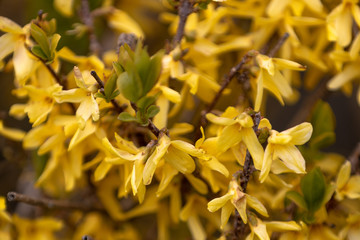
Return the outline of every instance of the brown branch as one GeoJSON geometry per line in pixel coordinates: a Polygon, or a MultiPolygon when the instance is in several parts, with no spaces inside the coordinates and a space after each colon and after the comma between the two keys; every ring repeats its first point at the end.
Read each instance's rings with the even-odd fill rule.
{"type": "Polygon", "coordinates": [[[272,57],[276,56],[275,55],[279,50],[288,38],[290,36],[289,33],[285,33],[278,41],[276,45],[274,47],[269,53],[268,56],[272,58],[272,57]]]}
{"type": "MultiPolygon", "coordinates": [[[[240,178],[240,185],[242,189],[242,192],[246,193],[247,186],[251,176],[255,169],[254,166],[252,158],[250,154],[249,150],[247,150],[244,164],[242,172],[241,170],[240,170],[235,173],[234,172],[233,178],[236,179],[240,178]]],[[[233,231],[233,239],[240,239],[246,235],[247,229],[247,225],[243,223],[243,222],[237,210],[235,210],[234,228],[233,231]]],[[[261,117],[260,113],[256,113],[252,115],[252,116],[254,123],[253,129],[256,134],[258,134],[258,126],[260,122],[261,118],[261,117]]]]}
{"type": "Polygon", "coordinates": [[[179,44],[184,34],[185,27],[187,19],[190,14],[194,12],[194,3],[190,0],[180,0],[178,8],[179,21],[176,34],[173,39],[173,48],[175,48],[177,44],[179,44]]]}
{"type": "MultiPolygon", "coordinates": [[[[95,71],[91,71],[91,74],[97,82],[99,84],[100,88],[100,92],[105,96],[105,92],[104,90],[105,86],[103,82],[100,78],[95,71]]],[[[116,99],[112,99],[110,100],[113,106],[116,111],[116,112],[120,113],[124,111],[123,107],[120,106],[115,100],[116,99]]]]}
{"type": "Polygon", "coordinates": [[[212,111],[216,104],[219,100],[222,95],[223,92],[230,83],[238,71],[240,71],[247,62],[253,57],[257,54],[257,52],[253,50],[250,51],[244,55],[240,62],[230,70],[229,74],[225,76],[222,84],[220,89],[219,90],[216,94],[212,101],[208,106],[206,110],[202,113],[201,120],[201,126],[203,127],[207,124],[206,118],[206,114],[212,111]]]}
{"type": "Polygon", "coordinates": [[[81,3],[80,15],[83,23],[87,26],[90,44],[90,50],[93,54],[98,55],[99,55],[101,48],[94,31],[94,20],[92,15],[91,14],[88,0],[82,0],[81,3]]]}
{"type": "Polygon", "coordinates": [[[37,206],[43,207],[49,209],[68,209],[86,211],[104,211],[103,207],[97,204],[92,203],[90,204],[85,202],[78,203],[67,201],[61,200],[57,200],[41,198],[35,198],[22,194],[14,192],[10,192],[7,194],[7,198],[9,202],[20,202],[32,205],[37,206]]]}

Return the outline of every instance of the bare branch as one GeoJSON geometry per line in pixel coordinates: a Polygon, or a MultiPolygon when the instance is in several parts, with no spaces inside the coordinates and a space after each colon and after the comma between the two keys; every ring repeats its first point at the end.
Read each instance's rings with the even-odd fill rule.
{"type": "Polygon", "coordinates": [[[194,12],[194,3],[191,2],[193,1],[187,0],[180,0],[179,6],[178,9],[179,21],[176,34],[173,39],[173,47],[174,49],[176,45],[180,43],[182,38],[184,34],[184,31],[187,19],[190,14],[194,12]]]}
{"type": "Polygon", "coordinates": [[[90,12],[89,4],[88,0],[82,0],[81,3],[80,15],[83,22],[87,27],[88,28],[88,32],[90,44],[90,50],[93,54],[98,55],[99,55],[101,48],[94,31],[94,21],[93,17],[90,12]]]}
{"type": "Polygon", "coordinates": [[[269,53],[268,56],[272,58],[273,57],[274,57],[276,53],[277,53],[288,38],[290,36],[289,33],[285,33],[278,41],[277,43],[274,47],[269,53]]]}
{"type": "Polygon", "coordinates": [[[22,194],[14,192],[10,192],[7,194],[7,198],[9,202],[21,202],[32,205],[37,206],[43,207],[49,209],[69,209],[85,211],[104,211],[104,208],[101,206],[92,202],[91,203],[87,203],[86,201],[77,203],[68,201],[61,200],[57,200],[41,198],[35,198],[22,194]]]}

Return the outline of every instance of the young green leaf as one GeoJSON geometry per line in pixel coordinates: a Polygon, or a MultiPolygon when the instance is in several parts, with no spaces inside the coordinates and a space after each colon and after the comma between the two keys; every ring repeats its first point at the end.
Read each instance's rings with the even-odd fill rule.
{"type": "Polygon", "coordinates": [[[48,59],[48,58],[39,45],[37,45],[31,48],[31,52],[36,56],[43,60],[47,61],[48,59]]]}
{"type": "Polygon", "coordinates": [[[51,56],[50,50],[50,46],[46,33],[39,27],[36,24],[32,23],[31,24],[30,31],[31,35],[39,45],[44,53],[47,57],[48,60],[51,56]]]}
{"type": "Polygon", "coordinates": [[[116,88],[116,84],[117,76],[116,74],[112,74],[109,78],[105,84],[104,90],[105,94],[106,97],[110,100],[111,100],[110,97],[115,90],[116,88]]]}
{"type": "Polygon", "coordinates": [[[301,188],[307,207],[309,211],[314,213],[316,211],[322,206],[326,191],[326,186],[325,179],[322,173],[319,168],[315,168],[310,172],[303,177],[301,181],[301,188]]]}
{"type": "Polygon", "coordinates": [[[137,118],[133,117],[130,113],[126,112],[122,112],[118,115],[118,119],[124,122],[128,122],[137,121],[137,118]]]}
{"type": "Polygon", "coordinates": [[[147,73],[144,83],[143,88],[144,86],[144,92],[145,94],[151,90],[153,88],[157,81],[159,77],[161,70],[161,66],[163,54],[163,51],[160,51],[151,57],[149,64],[149,70],[147,73]]]}
{"type": "Polygon", "coordinates": [[[305,201],[302,195],[295,191],[290,191],[286,193],[285,198],[290,199],[292,201],[299,207],[306,210],[307,208],[306,202],[305,201]]]}
{"type": "Polygon", "coordinates": [[[147,117],[150,118],[154,117],[158,112],[159,114],[160,109],[159,107],[155,105],[151,105],[147,110],[147,117]]]}

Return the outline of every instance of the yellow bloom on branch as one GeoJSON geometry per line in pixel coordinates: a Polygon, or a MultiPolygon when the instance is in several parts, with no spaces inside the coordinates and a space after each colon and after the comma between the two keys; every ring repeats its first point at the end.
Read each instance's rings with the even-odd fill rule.
{"type": "Polygon", "coordinates": [[[303,123],[280,133],[274,130],[270,130],[270,136],[268,139],[268,144],[265,150],[263,162],[260,175],[260,181],[264,182],[268,175],[270,171],[272,163],[276,160],[280,160],[281,163],[277,162],[277,166],[279,169],[273,169],[280,172],[286,170],[280,169],[280,165],[281,166],[288,171],[299,173],[306,173],[305,168],[305,161],[299,150],[294,145],[301,145],[307,142],[310,138],[312,134],[313,129],[311,123],[303,123]]]}
{"type": "Polygon", "coordinates": [[[256,58],[257,63],[258,63],[260,68],[259,73],[257,79],[257,86],[255,104],[254,110],[259,111],[262,100],[263,94],[263,89],[268,89],[279,101],[283,106],[284,104],[283,97],[288,99],[292,97],[293,92],[289,80],[285,79],[280,70],[287,69],[299,71],[303,71],[306,69],[304,66],[292,61],[278,58],[271,58],[265,55],[259,54],[256,58]]]}
{"type": "Polygon", "coordinates": [[[360,199],[360,175],[350,176],[351,172],[351,163],[347,160],[342,166],[340,169],[336,182],[336,191],[335,198],[339,201],[343,200],[345,196],[346,197],[352,199],[360,199]]]}
{"type": "Polygon", "coordinates": [[[221,228],[224,228],[230,216],[234,210],[236,208],[241,218],[245,224],[248,222],[247,205],[255,210],[263,216],[268,217],[268,214],[266,209],[260,201],[256,198],[246,193],[242,192],[241,188],[235,180],[230,181],[229,191],[226,194],[219,198],[215,198],[208,203],[208,209],[210,212],[214,212],[221,208],[222,209],[221,214],[221,228]]]}

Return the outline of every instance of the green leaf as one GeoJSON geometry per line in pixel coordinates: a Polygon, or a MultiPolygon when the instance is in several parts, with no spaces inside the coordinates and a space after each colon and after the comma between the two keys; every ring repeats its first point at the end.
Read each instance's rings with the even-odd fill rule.
{"type": "Polygon", "coordinates": [[[46,154],[40,155],[36,152],[38,151],[33,151],[32,154],[32,162],[35,170],[36,178],[37,179],[40,177],[44,170],[49,159],[50,155],[48,153],[46,154]]]}
{"type": "Polygon", "coordinates": [[[120,91],[124,96],[124,97],[133,102],[135,102],[141,97],[142,93],[142,88],[140,80],[138,76],[135,72],[131,71],[132,72],[124,72],[120,74],[117,80],[117,85],[120,91]]]}
{"type": "Polygon", "coordinates": [[[32,23],[31,23],[30,31],[31,35],[39,45],[44,53],[47,57],[47,59],[50,59],[51,57],[50,46],[46,33],[39,27],[36,24],[32,23]]]}
{"type": "Polygon", "coordinates": [[[117,75],[119,75],[124,72],[124,70],[120,63],[118,62],[113,62],[113,67],[117,75]]]}
{"type": "Polygon", "coordinates": [[[133,117],[130,113],[126,112],[123,112],[118,115],[118,119],[124,122],[128,122],[137,121],[137,118],[133,117]]]}
{"type": "Polygon", "coordinates": [[[113,73],[109,78],[106,83],[104,88],[105,96],[110,100],[111,100],[110,98],[112,94],[115,90],[116,89],[116,85],[117,75],[113,73]]]}
{"type": "Polygon", "coordinates": [[[305,201],[302,195],[299,193],[295,191],[290,191],[286,193],[285,198],[287,198],[294,202],[297,206],[303,209],[307,210],[307,206],[305,201]]]}
{"type": "Polygon", "coordinates": [[[136,116],[137,122],[143,126],[147,126],[148,124],[148,119],[147,117],[143,112],[139,111],[136,114],[136,116]]]}
{"type": "Polygon", "coordinates": [[[161,66],[163,55],[163,51],[160,51],[155,54],[155,55],[151,57],[149,65],[149,69],[147,73],[146,78],[144,82],[143,89],[144,87],[144,94],[148,93],[154,86],[156,83],[159,77],[161,70],[161,66]]]}
{"type": "Polygon", "coordinates": [[[99,92],[95,94],[96,99],[97,98],[101,98],[106,99],[106,97],[101,93],[99,92]]]}
{"type": "Polygon", "coordinates": [[[313,213],[319,209],[322,206],[323,202],[326,192],[326,186],[325,179],[322,173],[319,168],[315,168],[310,172],[303,177],[301,181],[301,188],[308,210],[313,213]]]}
{"type": "Polygon", "coordinates": [[[136,102],[137,107],[140,109],[144,110],[144,111],[151,105],[156,101],[156,97],[154,96],[145,96],[143,97],[136,102]]]}
{"type": "Polygon", "coordinates": [[[110,97],[110,101],[116,97],[120,94],[120,92],[117,88],[111,95],[110,97]]]}
{"type": "Polygon", "coordinates": [[[334,131],[335,127],[335,118],[331,108],[329,104],[323,101],[319,100],[315,106],[313,112],[312,111],[311,123],[313,126],[313,133],[309,143],[311,148],[317,148],[315,149],[323,148],[329,146],[335,142],[335,135],[334,131]]]}
{"type": "Polygon", "coordinates": [[[41,59],[45,60],[46,62],[48,59],[48,58],[39,45],[37,45],[33,47],[32,46],[31,51],[33,54],[41,59]]]}
{"type": "Polygon", "coordinates": [[[154,117],[158,112],[159,114],[160,109],[159,107],[155,105],[151,105],[147,110],[147,117],[150,118],[154,117]]]}
{"type": "Polygon", "coordinates": [[[61,37],[59,34],[54,34],[51,39],[50,51],[51,55],[51,60],[53,60],[55,56],[55,54],[56,48],[61,37]]]}

